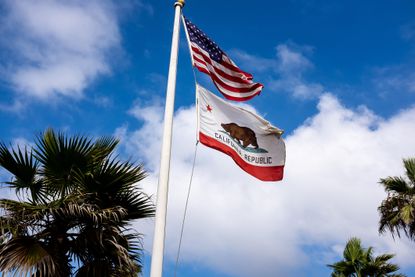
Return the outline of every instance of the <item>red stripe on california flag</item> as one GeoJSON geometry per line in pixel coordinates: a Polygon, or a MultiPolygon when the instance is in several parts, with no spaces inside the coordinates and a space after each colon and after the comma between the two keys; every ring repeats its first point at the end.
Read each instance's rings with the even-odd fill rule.
{"type": "Polygon", "coordinates": [[[252,165],[246,162],[237,154],[235,150],[228,146],[206,135],[199,131],[199,139],[201,143],[207,146],[215,149],[224,153],[232,158],[238,166],[239,166],[245,171],[255,177],[263,181],[277,181],[282,180],[284,171],[284,166],[268,166],[270,167],[252,165]]]}

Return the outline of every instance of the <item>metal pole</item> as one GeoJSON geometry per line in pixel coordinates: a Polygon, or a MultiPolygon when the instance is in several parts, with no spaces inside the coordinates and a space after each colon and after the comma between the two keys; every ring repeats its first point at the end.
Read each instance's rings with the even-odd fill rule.
{"type": "Polygon", "coordinates": [[[159,180],[157,192],[157,199],[154,236],[153,243],[153,248],[151,262],[151,277],[162,277],[164,246],[166,221],[168,194],[169,171],[170,165],[171,148],[174,105],[178,51],[180,24],[180,20],[181,10],[184,5],[185,0],[177,0],[174,5],[175,7],[175,14],[171,50],[166,97],[163,138],[162,143],[160,169],[159,180]]]}

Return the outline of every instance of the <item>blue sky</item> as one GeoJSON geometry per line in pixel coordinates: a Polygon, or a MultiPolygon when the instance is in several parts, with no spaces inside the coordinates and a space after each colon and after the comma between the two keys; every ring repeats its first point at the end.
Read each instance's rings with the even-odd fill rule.
{"type": "MultiPolygon", "coordinates": [[[[187,1],[184,14],[215,41],[243,69],[253,74],[255,79],[266,86],[261,95],[248,102],[257,112],[286,132],[287,158],[285,179],[277,183],[262,183],[244,173],[227,157],[203,146],[199,147],[178,276],[330,276],[326,264],[337,261],[348,238],[358,235],[366,246],[375,246],[375,251],[396,253],[395,261],[401,265],[403,274],[415,275],[414,244],[404,238],[393,240],[389,234],[379,235],[377,231],[377,207],[386,195],[378,183],[380,177],[403,174],[401,159],[414,155],[415,145],[415,3],[411,1],[238,1],[231,0],[214,3],[209,1],[187,1]]],[[[172,1],[81,1],[7,1],[0,2],[0,141],[14,144],[30,144],[35,136],[50,126],[73,134],[114,135],[121,139],[120,156],[144,163],[150,175],[142,184],[144,190],[155,197],[157,181],[163,111],[174,9],[172,1]]],[[[194,80],[186,41],[181,31],[177,82],[165,265],[166,276],[172,275],[195,140],[194,80]]],[[[144,276],[148,276],[154,221],[148,220],[134,225],[144,236],[146,254],[144,276]]],[[[215,92],[207,77],[197,72],[198,81],[215,92]]],[[[0,177],[6,178],[6,174],[0,170],[0,177]]]]}

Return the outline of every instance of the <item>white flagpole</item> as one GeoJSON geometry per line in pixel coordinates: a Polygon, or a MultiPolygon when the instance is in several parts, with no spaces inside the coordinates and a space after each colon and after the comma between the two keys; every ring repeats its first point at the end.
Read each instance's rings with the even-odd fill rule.
{"type": "Polygon", "coordinates": [[[171,50],[166,97],[163,138],[162,143],[160,168],[158,188],[157,191],[157,198],[155,222],[155,227],[153,243],[153,248],[151,262],[151,277],[161,277],[162,274],[164,247],[166,220],[167,208],[169,175],[171,150],[172,132],[176,78],[180,24],[181,10],[185,2],[184,0],[177,0],[174,5],[175,7],[175,14],[171,50]]]}

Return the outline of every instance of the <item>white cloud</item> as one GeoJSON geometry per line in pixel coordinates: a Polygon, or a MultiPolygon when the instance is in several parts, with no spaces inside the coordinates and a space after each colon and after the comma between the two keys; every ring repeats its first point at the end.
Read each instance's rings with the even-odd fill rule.
{"type": "Polygon", "coordinates": [[[275,78],[269,82],[268,86],[271,90],[278,91],[288,91],[295,97],[301,99],[307,99],[316,98],[324,92],[324,89],[322,85],[318,83],[309,83],[304,76],[304,74],[314,67],[314,66],[305,54],[309,53],[313,50],[308,46],[301,47],[289,42],[288,44],[281,44],[276,47],[277,60],[276,61],[278,70],[277,71],[279,78],[275,78]]]}
{"type": "Polygon", "coordinates": [[[30,141],[23,137],[16,137],[18,138],[14,138],[12,142],[12,147],[15,148],[20,147],[23,151],[25,148],[29,149],[33,147],[34,147],[34,143],[31,141],[30,141]]]}
{"type": "Polygon", "coordinates": [[[11,112],[15,112],[23,110],[24,104],[20,99],[13,99],[15,100],[11,103],[0,103],[0,110],[2,111],[11,112]]]}
{"type": "Polygon", "coordinates": [[[372,82],[379,93],[383,95],[390,93],[401,92],[408,93],[415,93],[415,76],[413,64],[409,62],[410,63],[395,66],[383,67],[378,67],[373,69],[374,76],[372,82]]]}
{"type": "Polygon", "coordinates": [[[113,106],[113,102],[112,98],[105,96],[95,96],[93,99],[93,103],[100,107],[104,108],[108,108],[113,106]]]}
{"type": "Polygon", "coordinates": [[[59,0],[53,1],[48,0],[36,1],[29,0],[13,1],[9,0],[4,3],[6,12],[1,20],[3,26],[0,30],[0,35],[7,38],[0,46],[5,51],[9,51],[11,55],[2,61],[4,79],[9,80],[17,91],[42,99],[57,95],[63,95],[76,98],[82,97],[82,92],[98,75],[110,73],[110,62],[107,53],[120,47],[121,39],[116,14],[112,5],[111,1],[63,1],[59,0]]]}
{"type": "Polygon", "coordinates": [[[308,60],[300,50],[296,50],[292,47],[286,44],[281,44],[276,47],[278,62],[278,66],[279,70],[283,73],[294,74],[298,74],[304,71],[309,68],[313,67],[312,63],[308,60]]]}
{"type": "MultiPolygon", "coordinates": [[[[376,251],[397,253],[396,261],[404,266],[413,265],[414,250],[411,243],[404,239],[393,241],[389,235],[379,236],[377,207],[386,195],[378,183],[380,177],[403,174],[401,159],[412,155],[415,148],[414,135],[415,108],[405,110],[388,119],[382,119],[364,107],[353,110],[345,107],[331,94],[325,94],[320,97],[317,114],[309,118],[291,134],[286,137],[287,153],[286,171],[284,181],[277,183],[266,183],[258,181],[240,170],[230,158],[212,149],[199,145],[197,159],[182,248],[182,263],[198,263],[237,276],[302,276],[295,272],[315,261],[323,266],[339,259],[339,254],[347,239],[353,236],[361,237],[364,245],[375,246],[376,251]],[[311,247],[318,247],[318,253],[304,250],[311,247]]],[[[175,260],[180,228],[193,155],[195,139],[195,107],[181,108],[175,115],[171,167],[166,246],[167,259],[175,260]]],[[[153,195],[156,190],[162,128],[162,107],[158,104],[150,107],[137,106],[131,112],[144,123],[140,129],[131,131],[124,127],[119,130],[130,155],[138,154],[144,161],[151,174],[144,182],[145,189],[153,195]]],[[[153,222],[149,221],[136,227],[146,234],[145,246],[150,252],[152,242],[153,222]]]]}
{"type": "Polygon", "coordinates": [[[127,148],[127,152],[136,153],[139,151],[140,157],[145,159],[147,165],[154,169],[158,168],[158,158],[159,156],[154,153],[159,153],[158,145],[153,142],[156,141],[161,141],[162,133],[162,127],[163,114],[164,110],[160,103],[153,106],[145,106],[139,102],[128,112],[139,120],[146,122],[150,122],[153,124],[146,124],[138,131],[128,134],[126,129],[123,136],[128,139],[127,148]]]}
{"type": "Polygon", "coordinates": [[[255,70],[257,72],[265,72],[270,70],[276,70],[277,65],[276,64],[274,59],[270,59],[257,56],[247,53],[241,50],[235,49],[234,49],[230,51],[230,54],[232,58],[238,61],[238,66],[240,61],[240,63],[242,67],[242,69],[247,68],[251,70],[255,70]]]}
{"type": "Polygon", "coordinates": [[[309,99],[316,98],[324,92],[324,87],[320,83],[308,82],[304,75],[315,67],[307,57],[314,50],[309,46],[300,46],[291,42],[277,45],[275,58],[265,58],[249,54],[240,50],[232,50],[231,55],[241,63],[242,67],[259,73],[255,80],[262,82],[261,77],[265,76],[264,81],[266,89],[277,92],[285,92],[289,93],[294,97],[300,99],[309,99]]]}

